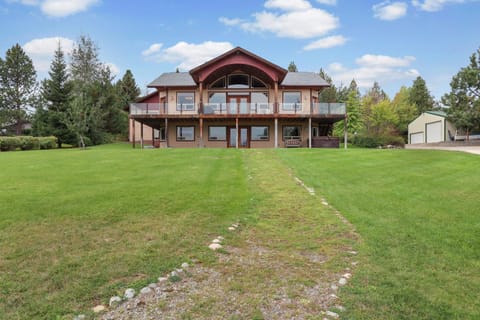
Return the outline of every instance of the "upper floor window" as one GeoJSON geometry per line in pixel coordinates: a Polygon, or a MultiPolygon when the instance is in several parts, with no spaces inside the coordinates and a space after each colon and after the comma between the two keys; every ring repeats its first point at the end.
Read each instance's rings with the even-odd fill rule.
{"type": "Polygon", "coordinates": [[[194,111],[195,109],[195,96],[194,92],[178,92],[177,95],[177,105],[176,110],[179,111],[194,111]]]}
{"type": "Polygon", "coordinates": [[[248,88],[250,87],[249,82],[249,76],[244,74],[233,74],[228,76],[228,88],[248,88]]]}
{"type": "Polygon", "coordinates": [[[287,111],[292,110],[300,110],[302,109],[301,102],[301,92],[299,91],[294,91],[290,92],[284,92],[283,95],[283,102],[282,109],[287,111]]]}
{"type": "Polygon", "coordinates": [[[227,88],[231,89],[260,88],[268,88],[267,84],[255,76],[251,76],[247,74],[240,74],[234,73],[220,78],[214,81],[210,85],[209,89],[223,89],[227,88]]]}

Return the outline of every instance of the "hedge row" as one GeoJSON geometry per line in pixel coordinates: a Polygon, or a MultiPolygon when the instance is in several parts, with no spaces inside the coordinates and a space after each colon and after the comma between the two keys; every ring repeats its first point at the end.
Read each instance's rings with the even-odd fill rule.
{"type": "Polygon", "coordinates": [[[14,151],[18,149],[23,150],[28,150],[51,149],[56,148],[57,144],[57,138],[53,136],[45,137],[19,136],[12,137],[0,137],[0,151],[14,151]]]}
{"type": "Polygon", "coordinates": [[[400,136],[368,136],[360,135],[354,137],[353,141],[352,141],[354,145],[361,147],[368,148],[375,148],[391,146],[404,148],[405,143],[404,139],[400,136]]]}

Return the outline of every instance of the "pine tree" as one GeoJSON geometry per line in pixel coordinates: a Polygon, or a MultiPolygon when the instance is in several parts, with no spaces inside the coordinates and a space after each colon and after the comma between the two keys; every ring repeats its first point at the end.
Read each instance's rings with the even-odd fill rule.
{"type": "Polygon", "coordinates": [[[320,91],[319,96],[319,102],[330,103],[338,102],[337,101],[337,90],[330,76],[322,69],[321,68],[319,74],[321,78],[322,78],[331,86],[320,91]]]}
{"type": "Polygon", "coordinates": [[[418,76],[414,81],[409,94],[409,103],[416,106],[417,110],[417,116],[424,112],[434,109],[434,100],[430,93],[428,89],[425,81],[422,77],[418,76]]]}
{"type": "Polygon", "coordinates": [[[447,110],[448,117],[455,125],[459,129],[465,130],[468,140],[471,130],[480,129],[480,47],[470,58],[470,64],[466,67],[462,68],[452,79],[450,84],[451,88],[451,92],[442,96],[442,103],[449,107],[447,110]]]}
{"type": "Polygon", "coordinates": [[[295,65],[294,61],[291,61],[288,67],[288,71],[291,72],[298,72],[298,70],[296,64],[295,65]]]}
{"type": "MultiPolygon", "coordinates": [[[[72,98],[73,83],[69,79],[64,53],[59,42],[50,67],[49,75],[49,79],[42,82],[42,97],[47,103],[47,108],[44,112],[40,111],[39,117],[35,121],[46,121],[43,127],[42,135],[53,135],[57,137],[59,149],[63,143],[67,143],[71,144],[75,143],[75,136],[67,127],[63,122],[64,114],[68,108],[72,98]]],[[[41,124],[36,124],[37,128],[41,124]]]]}
{"type": "Polygon", "coordinates": [[[37,90],[36,73],[32,61],[24,51],[20,45],[16,44],[6,52],[5,60],[0,61],[0,119],[4,125],[15,125],[15,133],[19,136],[22,132],[23,125],[28,119],[28,108],[35,106],[37,101],[37,90]]]}
{"type": "Polygon", "coordinates": [[[126,105],[134,101],[139,97],[140,93],[140,89],[137,85],[131,70],[127,70],[122,79],[118,81],[116,85],[117,91],[122,103],[126,105]]]}
{"type": "Polygon", "coordinates": [[[371,89],[367,92],[366,96],[370,97],[372,99],[372,103],[374,104],[378,104],[380,102],[386,99],[388,99],[388,96],[383,89],[382,89],[377,81],[375,81],[371,89]]]}

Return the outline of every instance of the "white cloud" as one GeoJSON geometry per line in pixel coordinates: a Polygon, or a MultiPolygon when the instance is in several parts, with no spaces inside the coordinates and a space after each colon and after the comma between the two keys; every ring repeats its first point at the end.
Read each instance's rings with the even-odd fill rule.
{"type": "Polygon", "coordinates": [[[356,60],[356,63],[361,66],[366,67],[388,67],[386,68],[393,67],[405,67],[410,65],[414,60],[415,62],[415,57],[411,56],[398,57],[394,57],[382,55],[366,54],[356,60]]]}
{"type": "Polygon", "coordinates": [[[142,50],[142,55],[145,56],[149,56],[160,51],[163,45],[164,44],[158,43],[154,43],[156,44],[153,44],[147,49],[143,51],[142,50]]]}
{"type": "Polygon", "coordinates": [[[119,75],[120,71],[120,68],[116,65],[113,63],[109,62],[104,64],[109,68],[112,75],[115,76],[119,75]]]}
{"type": "Polygon", "coordinates": [[[88,10],[91,6],[96,4],[100,2],[100,0],[8,0],[11,2],[18,2],[24,5],[36,6],[40,6],[43,13],[49,16],[54,17],[63,17],[71,15],[88,10]]]}
{"type": "Polygon", "coordinates": [[[343,45],[347,40],[344,36],[340,35],[335,35],[337,36],[331,36],[324,38],[320,39],[310,43],[304,47],[304,50],[308,51],[318,49],[323,49],[343,45]]]}
{"type": "Polygon", "coordinates": [[[49,38],[44,38],[34,39],[24,44],[23,48],[27,54],[32,60],[34,64],[37,71],[42,72],[48,71],[55,51],[58,47],[59,42],[62,49],[66,56],[71,52],[74,46],[75,42],[71,39],[60,37],[51,37],[49,38]]]}
{"type": "Polygon", "coordinates": [[[328,66],[327,70],[332,78],[338,83],[348,84],[354,78],[360,88],[370,88],[373,84],[376,81],[382,84],[383,83],[393,82],[401,80],[412,80],[420,75],[417,69],[411,68],[411,64],[415,61],[415,58],[411,56],[399,57],[394,57],[382,55],[377,55],[367,54],[355,60],[358,67],[352,68],[348,68],[339,63],[333,63],[328,66]]]}
{"type": "Polygon", "coordinates": [[[316,0],[318,3],[328,5],[336,5],[336,0],[316,0]]]}
{"type": "Polygon", "coordinates": [[[227,26],[232,26],[239,25],[243,20],[238,18],[230,19],[225,17],[221,17],[220,16],[219,21],[227,26]]]}
{"type": "Polygon", "coordinates": [[[385,1],[380,3],[373,6],[372,8],[374,12],[374,17],[381,20],[385,20],[389,21],[399,19],[407,14],[407,9],[408,5],[404,2],[395,2],[391,3],[390,1],[385,1]]]}
{"type": "Polygon", "coordinates": [[[279,9],[287,11],[296,11],[309,9],[312,7],[310,3],[311,2],[309,2],[305,0],[267,0],[264,5],[266,8],[273,9],[279,9]]]}
{"type": "Polygon", "coordinates": [[[259,32],[264,31],[271,32],[280,37],[300,39],[306,39],[324,35],[339,27],[339,22],[338,18],[323,10],[315,8],[301,11],[293,11],[281,14],[270,12],[254,13],[255,21],[251,22],[242,23],[241,27],[245,30],[252,32],[259,32]]]}
{"type": "Polygon", "coordinates": [[[431,12],[440,11],[445,5],[452,4],[459,4],[473,1],[477,1],[475,0],[422,0],[424,1],[418,0],[412,0],[412,4],[416,7],[420,8],[421,10],[431,12]]]}
{"type": "MultiPolygon", "coordinates": [[[[232,44],[228,42],[218,42],[208,41],[198,44],[189,43],[181,41],[173,46],[161,50],[157,50],[146,55],[147,59],[158,62],[162,62],[179,63],[178,67],[183,70],[189,70],[233,48],[232,44]]],[[[150,45],[150,48],[144,51],[142,54],[153,48],[150,45]]]]}

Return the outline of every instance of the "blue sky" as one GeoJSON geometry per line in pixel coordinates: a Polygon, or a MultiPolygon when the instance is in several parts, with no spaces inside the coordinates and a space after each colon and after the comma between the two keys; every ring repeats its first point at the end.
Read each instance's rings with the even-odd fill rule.
{"type": "Polygon", "coordinates": [[[425,79],[430,90],[437,99],[449,90],[450,78],[469,62],[468,58],[480,45],[478,30],[480,18],[480,0],[410,0],[400,1],[318,0],[173,1],[121,0],[0,0],[0,55],[4,57],[6,50],[16,43],[20,44],[34,61],[40,79],[45,77],[54,50],[59,39],[67,53],[81,34],[89,35],[100,47],[100,57],[120,77],[130,68],[143,92],[147,84],[163,72],[173,71],[178,67],[182,70],[187,70],[236,46],[240,46],[285,68],[293,60],[300,71],[319,71],[322,67],[337,83],[348,85],[354,77],[364,92],[376,79],[392,98],[402,85],[410,86],[418,74],[425,79]]]}

